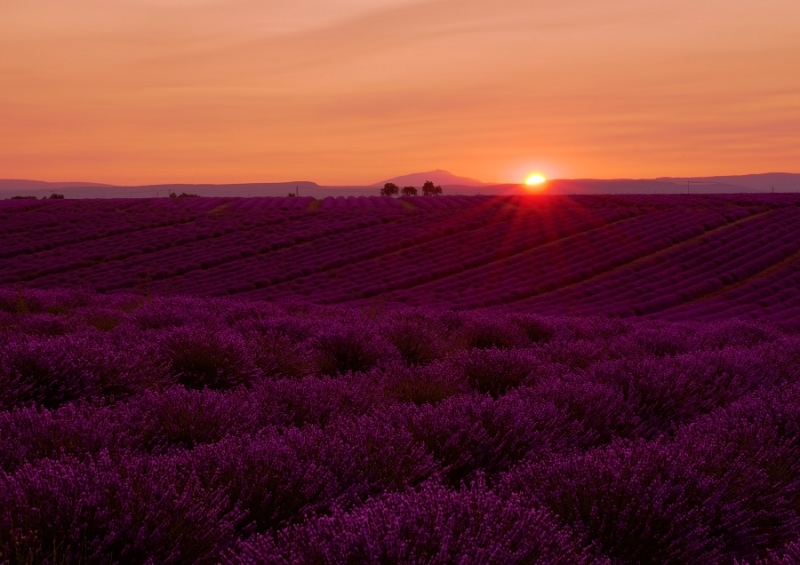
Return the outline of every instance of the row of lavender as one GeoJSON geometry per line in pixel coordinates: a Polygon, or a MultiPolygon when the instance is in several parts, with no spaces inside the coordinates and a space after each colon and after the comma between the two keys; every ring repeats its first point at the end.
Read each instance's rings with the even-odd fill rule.
{"type": "MultiPolygon", "coordinates": [[[[103,291],[135,287],[151,280],[155,292],[210,294],[273,286],[281,282],[301,279],[318,272],[330,273],[336,269],[432,242],[436,245],[445,237],[450,248],[487,248],[485,262],[500,242],[504,242],[503,229],[515,215],[502,209],[502,202],[481,206],[482,199],[472,201],[474,211],[464,218],[453,212],[434,211],[402,214],[392,210],[374,211],[365,216],[351,212],[288,213],[240,210],[233,205],[249,203],[243,199],[239,202],[225,202],[202,213],[164,204],[169,200],[134,203],[129,207],[117,208],[105,201],[76,203],[62,209],[49,207],[52,213],[10,215],[6,222],[6,258],[0,266],[0,284],[18,283],[43,287],[87,286],[103,291]],[[459,234],[470,235],[469,241],[460,241],[459,234]],[[109,225],[117,227],[113,232],[105,227],[109,225]]],[[[538,212],[534,210],[528,230],[548,230],[544,241],[597,227],[635,212],[616,206],[595,215],[565,200],[538,212]]],[[[425,247],[414,254],[417,258],[430,252],[425,247]]],[[[525,244],[522,233],[517,239],[525,244]]]]}
{"type": "Polygon", "coordinates": [[[0,291],[0,562],[19,563],[364,563],[794,563],[800,554],[800,340],[769,325],[734,321],[706,324],[379,308],[352,309],[194,298],[145,298],[134,295],[99,295],[78,291],[0,291]]]}
{"type": "Polygon", "coordinates": [[[302,199],[161,199],[139,200],[0,202],[0,231],[4,245],[0,253],[0,287],[89,288],[102,292],[137,291],[157,294],[238,295],[249,300],[289,301],[302,300],[325,304],[364,304],[381,301],[448,308],[507,308],[559,315],[645,316],[672,319],[725,319],[735,315],[765,319],[796,331],[800,296],[796,291],[800,270],[800,211],[798,195],[673,196],[454,197],[309,201],[295,206],[302,199]]]}
{"type": "MultiPolygon", "coordinates": [[[[237,262],[221,266],[215,273],[196,271],[182,277],[180,289],[199,294],[210,286],[212,276],[229,280],[237,276],[245,280],[235,289],[235,293],[253,299],[281,300],[302,297],[321,303],[339,303],[355,299],[368,299],[398,288],[412,288],[422,283],[486,264],[503,257],[607,225],[640,212],[615,207],[591,214],[577,207],[552,207],[545,210],[510,210],[494,205],[472,209],[464,214],[427,212],[324,239],[302,248],[288,248],[264,257],[262,262],[237,262]]],[[[155,292],[166,290],[173,280],[154,286],[155,292]]]]}
{"type": "MultiPolygon", "coordinates": [[[[604,253],[587,254],[584,267],[595,271],[590,276],[578,281],[568,273],[555,288],[523,298],[511,304],[513,308],[549,314],[568,314],[628,316],[635,315],[677,320],[722,320],[734,317],[752,317],[771,320],[795,331],[800,329],[800,209],[785,209],[766,212],[725,225],[708,233],[700,232],[694,237],[633,260],[596,268],[604,259],[604,253]]],[[[451,296],[441,294],[440,299],[459,306],[451,296]]],[[[635,245],[647,245],[647,238],[643,237],[635,245]]]]}
{"type": "MultiPolygon", "coordinates": [[[[410,290],[402,286],[388,294],[388,298],[418,304],[443,303],[457,307],[490,306],[520,301],[526,297],[544,294],[561,287],[590,279],[600,274],[700,236],[705,232],[733,223],[750,213],[746,210],[724,211],[688,210],[677,208],[665,210],[649,210],[627,216],[622,214],[604,218],[589,229],[583,229],[542,240],[534,230],[540,230],[546,233],[560,232],[570,219],[574,221],[580,217],[574,210],[564,214],[565,218],[553,217],[545,220],[530,218],[518,219],[498,234],[498,243],[510,249],[508,254],[492,253],[491,258],[472,263],[473,256],[483,260],[481,246],[450,249],[451,263],[460,268],[444,277],[437,277],[410,290]],[[517,238],[530,245],[517,247],[517,238]]],[[[448,250],[443,247],[434,258],[441,262],[448,250]]]]}

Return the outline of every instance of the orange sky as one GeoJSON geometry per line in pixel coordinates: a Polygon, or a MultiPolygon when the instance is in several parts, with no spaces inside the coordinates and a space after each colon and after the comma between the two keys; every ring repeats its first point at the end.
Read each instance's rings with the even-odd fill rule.
{"type": "Polygon", "coordinates": [[[129,184],[164,182],[238,182],[312,180],[325,184],[365,184],[401,174],[438,168],[488,181],[517,182],[537,168],[552,177],[650,177],[800,170],[800,0],[279,0],[1,0],[0,5],[0,178],[75,180],[129,184]]]}

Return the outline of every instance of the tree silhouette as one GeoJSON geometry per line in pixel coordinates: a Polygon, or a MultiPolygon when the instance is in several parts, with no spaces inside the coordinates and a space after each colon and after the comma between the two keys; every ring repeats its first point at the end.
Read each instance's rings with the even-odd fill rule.
{"type": "Polygon", "coordinates": [[[406,186],[401,191],[403,196],[416,196],[418,192],[416,188],[413,186],[406,186]]]}
{"type": "Polygon", "coordinates": [[[441,186],[435,186],[432,181],[426,181],[422,188],[423,195],[425,196],[442,195],[443,193],[441,186]]]}
{"type": "Polygon", "coordinates": [[[399,194],[400,189],[396,184],[392,183],[386,183],[379,193],[383,196],[394,196],[399,194]]]}

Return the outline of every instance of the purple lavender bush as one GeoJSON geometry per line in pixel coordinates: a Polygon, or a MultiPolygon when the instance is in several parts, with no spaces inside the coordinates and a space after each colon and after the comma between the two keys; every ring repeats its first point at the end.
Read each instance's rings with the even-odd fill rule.
{"type": "Polygon", "coordinates": [[[462,375],[469,384],[479,392],[489,394],[495,397],[502,395],[510,389],[517,387],[527,382],[532,382],[539,363],[537,358],[526,351],[514,349],[506,350],[493,347],[491,348],[476,348],[469,351],[459,352],[449,357],[448,361],[453,367],[453,371],[462,375]]]}
{"type": "Polygon", "coordinates": [[[406,367],[398,366],[390,367],[382,372],[385,383],[387,396],[400,402],[420,405],[425,404],[435,404],[453,396],[461,394],[468,394],[471,390],[467,380],[449,363],[440,362],[425,366],[416,366],[406,367]]]}
{"type": "MultiPolygon", "coordinates": [[[[350,309],[291,302],[271,304],[236,300],[0,288],[0,563],[548,563],[645,563],[780,564],[796,562],[800,525],[800,340],[783,326],[721,318],[713,322],[567,317],[486,311],[416,309],[369,302],[350,309]]],[[[317,269],[306,257],[301,269],[317,269]]]]}
{"type": "Polygon", "coordinates": [[[164,365],[148,356],[148,351],[135,342],[120,346],[104,335],[82,333],[49,338],[20,336],[0,348],[0,403],[7,408],[18,406],[34,405],[52,408],[81,398],[104,397],[124,398],[166,381],[166,371],[164,365]]]}
{"type": "Polygon", "coordinates": [[[715,509],[704,507],[703,502],[714,495],[714,485],[711,479],[692,469],[691,462],[657,446],[637,443],[632,445],[615,445],[582,455],[567,456],[544,462],[524,463],[508,474],[502,486],[505,492],[514,493],[532,504],[544,506],[560,517],[577,532],[598,543],[605,554],[620,563],[719,563],[723,556],[723,540],[708,524],[715,509]]]}
{"type": "Polygon", "coordinates": [[[169,367],[170,372],[178,382],[188,388],[201,389],[206,387],[216,390],[225,390],[241,385],[250,385],[258,376],[258,372],[240,335],[226,328],[213,329],[191,326],[176,329],[166,334],[162,339],[162,357],[169,367]]]}
{"type": "Polygon", "coordinates": [[[452,490],[428,483],[417,492],[394,494],[367,502],[364,506],[350,512],[336,509],[331,516],[312,518],[303,524],[280,531],[276,541],[270,536],[259,536],[246,542],[235,552],[227,554],[222,562],[228,565],[317,563],[321,564],[372,563],[444,564],[450,563],[513,564],[542,563],[572,565],[608,563],[583,549],[580,539],[547,510],[531,508],[515,497],[503,499],[487,488],[483,482],[478,481],[471,487],[452,490]]]}
{"type": "Polygon", "coordinates": [[[51,563],[66,562],[105,563],[123,561],[170,563],[214,563],[221,552],[233,542],[234,524],[243,515],[238,509],[228,510],[226,493],[205,490],[195,475],[172,458],[126,458],[116,465],[102,455],[79,464],[71,460],[47,461],[22,467],[12,475],[0,473],[0,544],[3,558],[12,563],[51,563]]]}
{"type": "Polygon", "coordinates": [[[390,363],[399,356],[396,349],[375,332],[375,328],[366,323],[341,323],[325,325],[312,341],[319,373],[325,375],[335,375],[350,372],[365,372],[377,366],[390,363]]]}
{"type": "Polygon", "coordinates": [[[396,348],[405,364],[412,366],[427,365],[441,358],[444,354],[444,339],[447,334],[446,328],[431,317],[407,315],[391,316],[384,322],[381,333],[391,345],[396,348]]]}

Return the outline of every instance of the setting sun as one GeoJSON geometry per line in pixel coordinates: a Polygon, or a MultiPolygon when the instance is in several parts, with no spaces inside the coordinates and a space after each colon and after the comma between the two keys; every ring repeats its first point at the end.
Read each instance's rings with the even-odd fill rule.
{"type": "Polygon", "coordinates": [[[539,185],[545,183],[546,179],[543,175],[538,173],[535,173],[528,176],[525,182],[526,185],[531,186],[539,185]]]}

